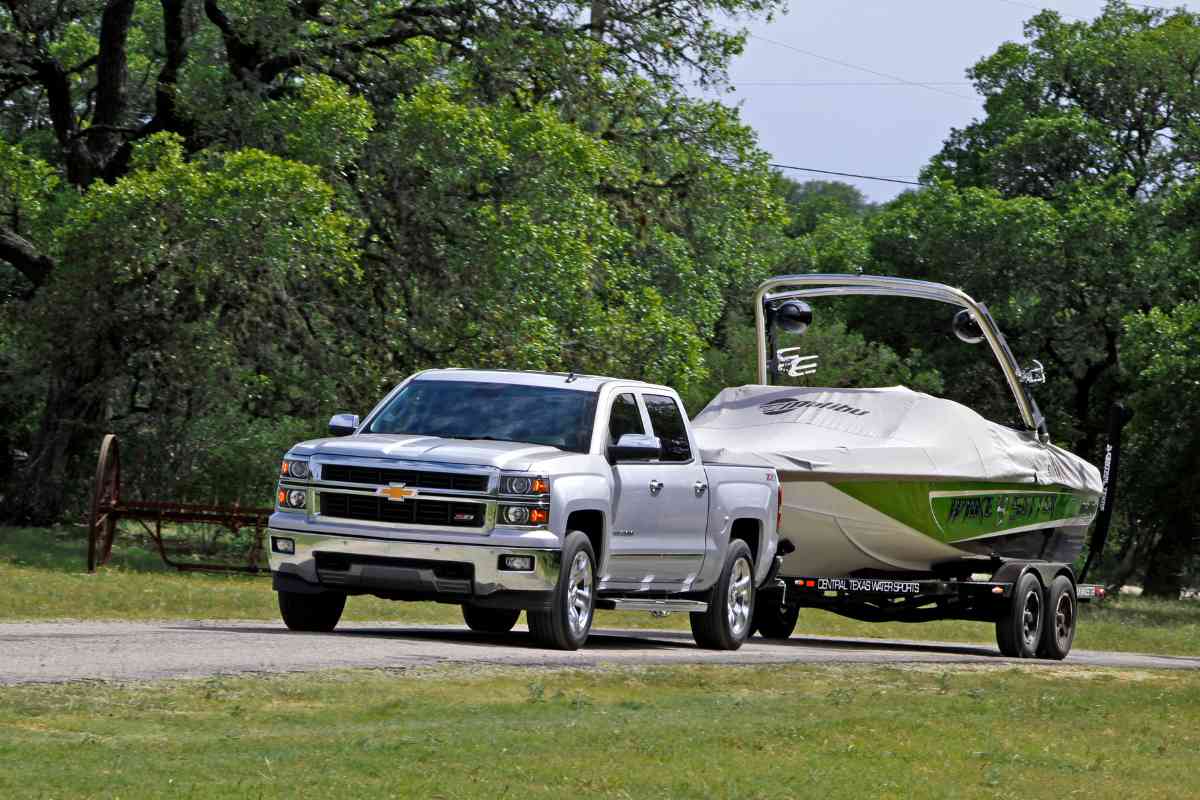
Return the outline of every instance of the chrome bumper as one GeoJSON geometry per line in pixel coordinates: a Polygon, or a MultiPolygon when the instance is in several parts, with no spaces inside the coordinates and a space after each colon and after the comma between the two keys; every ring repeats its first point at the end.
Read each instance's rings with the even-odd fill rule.
{"type": "Polygon", "coordinates": [[[267,543],[271,571],[277,576],[288,576],[310,584],[359,592],[420,592],[453,595],[487,596],[507,592],[550,592],[557,585],[561,564],[561,551],[557,549],[510,547],[492,544],[417,542],[309,533],[269,528],[267,543]],[[317,553],[347,557],[348,562],[361,566],[358,570],[332,576],[326,569],[324,581],[318,573],[317,553]],[[439,581],[434,573],[439,564],[471,565],[470,582],[447,579],[439,581]],[[502,555],[528,555],[534,557],[534,569],[530,571],[500,570],[499,563],[502,555]],[[294,554],[284,554],[276,551],[276,537],[294,541],[294,554]]]}

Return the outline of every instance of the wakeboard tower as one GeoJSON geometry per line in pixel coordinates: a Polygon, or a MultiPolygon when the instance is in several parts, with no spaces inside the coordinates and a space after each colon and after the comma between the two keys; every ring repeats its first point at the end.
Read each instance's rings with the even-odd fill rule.
{"type": "Polygon", "coordinates": [[[811,274],[776,277],[760,285],[755,300],[759,384],[723,390],[692,422],[705,462],[763,466],[777,469],[781,480],[780,561],[773,583],[760,594],[755,626],[763,636],[790,636],[801,606],[820,607],[863,620],[920,621],[944,617],[995,621],[1001,652],[1011,656],[1065,658],[1074,636],[1077,603],[1104,591],[1077,583],[1072,563],[1080,553],[1105,491],[1098,469],[1052,443],[1030,387],[1045,380],[1042,367],[1021,368],[987,308],[960,290],[942,284],[884,276],[811,274]],[[816,373],[818,360],[801,347],[776,348],[777,332],[803,333],[813,321],[812,297],[878,296],[931,301],[956,307],[952,329],[963,342],[987,344],[1011,393],[1021,425],[1016,429],[993,422],[963,404],[900,387],[853,389],[774,385],[777,376],[808,377],[816,373]]]}

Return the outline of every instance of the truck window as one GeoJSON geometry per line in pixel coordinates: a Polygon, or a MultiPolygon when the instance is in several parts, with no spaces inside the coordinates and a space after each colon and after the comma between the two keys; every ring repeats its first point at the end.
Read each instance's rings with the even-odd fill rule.
{"type": "Polygon", "coordinates": [[[681,411],[674,399],[668,396],[645,394],[643,398],[647,408],[654,434],[660,438],[662,445],[662,455],[660,460],[666,462],[686,462],[692,459],[686,428],[681,411]]]}
{"type": "Polygon", "coordinates": [[[615,444],[623,434],[645,434],[645,428],[633,394],[625,392],[614,399],[609,422],[610,443],[615,444]]]}

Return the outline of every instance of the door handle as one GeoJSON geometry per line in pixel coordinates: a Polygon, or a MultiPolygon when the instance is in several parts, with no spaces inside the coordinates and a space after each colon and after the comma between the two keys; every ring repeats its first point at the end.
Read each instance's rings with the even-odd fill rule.
{"type": "Polygon", "coordinates": [[[709,486],[705,482],[701,481],[697,481],[694,485],[694,489],[696,497],[702,496],[705,492],[709,486]]]}
{"type": "Polygon", "coordinates": [[[651,495],[657,496],[663,487],[663,483],[661,481],[654,479],[649,482],[649,490],[651,495]]]}

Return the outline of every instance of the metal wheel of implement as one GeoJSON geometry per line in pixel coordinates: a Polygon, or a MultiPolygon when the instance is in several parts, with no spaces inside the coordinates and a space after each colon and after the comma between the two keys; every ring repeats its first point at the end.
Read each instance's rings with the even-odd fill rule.
{"type": "Polygon", "coordinates": [[[118,438],[113,434],[106,434],[101,444],[95,477],[89,520],[87,567],[89,572],[94,572],[98,566],[107,563],[110,557],[116,528],[115,510],[120,498],[121,481],[118,438]]]}

